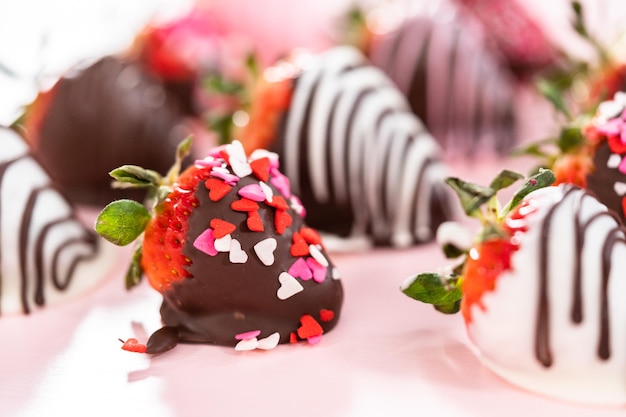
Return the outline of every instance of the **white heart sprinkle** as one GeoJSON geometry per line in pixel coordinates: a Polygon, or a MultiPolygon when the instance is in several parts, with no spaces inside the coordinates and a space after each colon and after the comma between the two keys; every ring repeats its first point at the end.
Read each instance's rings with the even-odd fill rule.
{"type": "Polygon", "coordinates": [[[244,250],[242,250],[241,245],[239,241],[235,239],[231,239],[229,258],[231,263],[244,263],[248,261],[248,256],[244,250]]]}
{"type": "Polygon", "coordinates": [[[219,252],[229,252],[231,247],[232,236],[229,234],[217,239],[215,239],[214,244],[215,249],[219,252]]]}
{"type": "Polygon", "coordinates": [[[278,344],[280,340],[280,333],[276,332],[264,338],[259,340],[258,339],[258,344],[257,348],[260,349],[267,350],[274,349],[278,344]]]}
{"type": "Polygon", "coordinates": [[[618,181],[617,180],[614,184],[614,189],[616,193],[620,196],[622,196],[626,194],[626,183],[618,181]]]}
{"type": "Polygon", "coordinates": [[[281,283],[281,287],[278,289],[277,293],[278,299],[285,300],[298,293],[304,290],[303,286],[292,276],[286,272],[282,272],[279,276],[279,282],[281,283]]]}
{"type": "Polygon", "coordinates": [[[334,280],[338,280],[342,277],[341,276],[339,272],[338,269],[334,268],[333,267],[331,274],[333,275],[331,275],[334,280]]]}
{"type": "Polygon", "coordinates": [[[611,154],[607,161],[607,167],[611,169],[615,169],[618,168],[622,160],[621,156],[618,154],[611,154]]]}
{"type": "Polygon", "coordinates": [[[239,341],[235,347],[236,352],[237,351],[248,351],[256,349],[259,345],[259,342],[256,337],[251,339],[247,339],[239,341]]]}
{"type": "Polygon", "coordinates": [[[317,245],[309,245],[309,251],[311,256],[321,265],[325,267],[329,267],[329,263],[327,259],[322,253],[317,245]]]}
{"type": "Polygon", "coordinates": [[[618,116],[624,109],[624,105],[618,101],[606,101],[601,103],[598,107],[598,113],[604,117],[610,119],[618,116]]]}
{"type": "Polygon", "coordinates": [[[262,263],[266,266],[270,266],[274,264],[274,252],[277,247],[277,242],[275,238],[267,238],[255,244],[253,248],[258,257],[262,263]]]}
{"type": "Polygon", "coordinates": [[[271,203],[273,199],[273,191],[269,185],[268,185],[264,182],[260,182],[259,184],[265,195],[267,201],[271,203]]]}
{"type": "Polygon", "coordinates": [[[249,163],[248,164],[247,159],[242,143],[236,140],[226,146],[226,150],[229,156],[229,163],[233,171],[238,177],[242,178],[247,176],[251,174],[252,170],[249,163]]]}

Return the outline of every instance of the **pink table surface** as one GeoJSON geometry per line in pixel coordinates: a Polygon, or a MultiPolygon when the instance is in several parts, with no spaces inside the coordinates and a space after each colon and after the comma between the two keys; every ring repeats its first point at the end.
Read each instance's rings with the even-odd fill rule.
{"type": "MultiPolygon", "coordinates": [[[[118,338],[136,337],[143,341],[160,326],[158,311],[161,296],[145,283],[128,293],[123,288],[123,275],[130,250],[120,249],[119,264],[101,286],[75,301],[27,316],[5,316],[0,319],[0,416],[87,415],[94,416],[141,415],[160,417],[210,415],[221,416],[345,416],[416,415],[462,417],[477,416],[527,416],[535,414],[561,416],[624,416],[625,408],[595,408],[556,401],[525,392],[508,384],[483,367],[471,348],[461,317],[441,315],[430,307],[409,299],[399,291],[401,281],[416,272],[434,270],[446,262],[435,243],[405,250],[379,249],[366,253],[334,254],[333,258],[341,273],[346,296],[341,319],[336,329],[324,336],[318,345],[281,345],[271,351],[237,352],[231,348],[203,345],[180,345],[172,351],[154,357],[123,351],[118,338]]],[[[529,161],[490,158],[477,163],[454,163],[450,173],[483,182],[504,166],[524,171],[529,161]]]]}

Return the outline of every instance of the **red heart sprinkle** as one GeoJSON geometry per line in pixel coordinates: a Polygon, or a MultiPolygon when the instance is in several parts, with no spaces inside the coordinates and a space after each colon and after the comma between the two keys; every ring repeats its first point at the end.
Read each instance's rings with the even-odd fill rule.
{"type": "Polygon", "coordinates": [[[306,314],[300,318],[301,327],[297,328],[297,335],[302,339],[306,339],[323,334],[323,330],[319,323],[310,315],[306,314]]]}
{"type": "Polygon", "coordinates": [[[321,238],[319,234],[315,229],[307,227],[302,227],[299,232],[300,234],[304,239],[307,243],[316,245],[317,244],[321,244],[321,238]]]}
{"type": "Polygon", "coordinates": [[[256,211],[252,211],[248,212],[247,225],[250,230],[254,232],[263,232],[264,228],[262,220],[259,214],[258,210],[256,211]]]}
{"type": "Polygon", "coordinates": [[[210,226],[213,230],[213,238],[217,239],[221,238],[231,233],[236,230],[236,226],[233,224],[224,220],[217,218],[215,218],[210,221],[210,226]]]}
{"type": "Polygon", "coordinates": [[[230,160],[229,162],[230,157],[229,153],[225,150],[227,149],[221,149],[219,153],[221,157],[225,160],[228,165],[230,165],[230,160]]]}
{"type": "Polygon", "coordinates": [[[334,311],[326,309],[322,309],[321,311],[320,309],[320,320],[323,322],[328,322],[332,320],[333,320],[335,314],[334,311]]]}
{"type": "Polygon", "coordinates": [[[626,216],[626,196],[622,198],[622,210],[625,216],[626,216]]]}
{"type": "Polygon", "coordinates": [[[250,166],[254,175],[260,180],[266,182],[269,178],[270,159],[267,157],[263,157],[250,162],[250,166]]]}
{"type": "Polygon", "coordinates": [[[296,334],[293,332],[290,333],[290,338],[289,342],[293,344],[293,343],[297,343],[298,342],[296,334]]]}
{"type": "Polygon", "coordinates": [[[290,252],[293,257],[302,257],[310,255],[309,246],[299,233],[295,232],[292,237],[293,243],[290,248],[290,252]]]}
{"type": "Polygon", "coordinates": [[[146,345],[144,344],[139,343],[137,339],[135,338],[128,338],[124,343],[122,347],[122,349],[127,351],[141,353],[145,353],[146,351],[146,345]]]}
{"type": "Polygon", "coordinates": [[[272,199],[272,202],[266,201],[268,205],[277,209],[286,211],[290,208],[286,201],[282,196],[275,195],[272,199]]]}
{"type": "Polygon", "coordinates": [[[209,197],[212,201],[216,202],[222,199],[232,188],[230,185],[226,184],[223,180],[215,178],[208,178],[205,183],[206,188],[210,191],[209,193],[209,197]]]}
{"type": "Polygon", "coordinates": [[[236,211],[244,212],[248,212],[255,211],[259,209],[259,205],[255,202],[249,199],[245,198],[241,198],[240,200],[237,200],[231,203],[231,208],[236,211]]]}
{"type": "Polygon", "coordinates": [[[276,210],[274,217],[274,222],[276,230],[278,234],[283,234],[287,227],[291,225],[293,220],[291,216],[287,211],[281,210],[276,210]]]}

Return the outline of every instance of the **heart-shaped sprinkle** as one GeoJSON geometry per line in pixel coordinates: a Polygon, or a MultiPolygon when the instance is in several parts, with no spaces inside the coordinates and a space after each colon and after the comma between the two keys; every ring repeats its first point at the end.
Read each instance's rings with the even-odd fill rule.
{"type": "Polygon", "coordinates": [[[325,257],[317,245],[315,245],[311,244],[310,246],[309,244],[309,251],[311,256],[321,265],[328,268],[329,264],[328,259],[325,257]]]}
{"type": "Polygon", "coordinates": [[[141,353],[145,353],[147,348],[145,344],[141,344],[136,338],[129,338],[123,343],[122,348],[122,349],[127,351],[141,353]]]}
{"type": "Polygon", "coordinates": [[[299,257],[291,266],[287,272],[294,277],[299,278],[303,280],[310,280],[313,276],[311,269],[308,266],[304,258],[299,257]]]}
{"type": "Polygon", "coordinates": [[[194,161],[194,165],[204,168],[210,168],[217,167],[221,166],[222,162],[210,156],[206,157],[207,158],[196,160],[194,161]]]}
{"type": "Polygon", "coordinates": [[[293,220],[290,214],[286,211],[280,210],[276,210],[274,216],[274,222],[275,228],[278,234],[283,234],[288,227],[292,224],[293,220]]]}
{"type": "Polygon", "coordinates": [[[255,338],[261,334],[261,330],[255,330],[251,331],[245,332],[235,335],[235,339],[238,340],[244,340],[251,339],[255,338]]]}
{"type": "Polygon", "coordinates": [[[242,197],[249,199],[256,202],[262,202],[267,198],[263,190],[259,184],[249,184],[239,189],[238,194],[242,197]]]}
{"type": "Polygon", "coordinates": [[[271,202],[268,201],[268,205],[275,208],[279,210],[287,211],[289,208],[288,204],[282,196],[274,196],[271,202]]]}
{"type": "Polygon", "coordinates": [[[273,191],[271,187],[264,182],[260,182],[259,184],[261,188],[264,193],[266,198],[265,198],[270,204],[273,200],[273,191]]]}
{"type": "Polygon", "coordinates": [[[623,197],[621,202],[622,207],[622,211],[625,217],[626,215],[626,197],[623,197]]]}
{"type": "Polygon", "coordinates": [[[334,311],[327,309],[323,309],[321,310],[320,311],[320,320],[323,322],[327,322],[332,321],[335,315],[334,311]]]}
{"type": "Polygon", "coordinates": [[[250,230],[254,232],[263,232],[264,228],[262,220],[258,211],[259,210],[255,211],[252,211],[248,212],[247,225],[250,230]]]}
{"type": "Polygon", "coordinates": [[[615,169],[619,167],[622,162],[622,157],[618,154],[616,154],[612,153],[609,157],[607,161],[607,168],[611,169],[615,169]]]}
{"type": "Polygon", "coordinates": [[[300,319],[301,326],[297,330],[297,334],[299,338],[304,339],[308,339],[313,337],[323,335],[323,330],[319,323],[309,314],[304,314],[300,319]]]}
{"type": "Polygon", "coordinates": [[[226,146],[226,151],[229,155],[228,162],[231,168],[236,175],[241,178],[245,177],[251,174],[252,170],[249,163],[248,164],[247,159],[242,143],[236,140],[226,146]]]}
{"type": "Polygon", "coordinates": [[[258,344],[257,348],[259,349],[266,350],[270,350],[275,348],[278,344],[280,340],[280,334],[277,332],[275,332],[265,338],[261,339],[258,340],[258,344]]]}
{"type": "Polygon", "coordinates": [[[264,158],[268,158],[270,162],[270,169],[279,169],[279,157],[277,153],[269,151],[265,149],[255,149],[250,156],[250,160],[252,161],[264,158]]]}
{"type": "Polygon", "coordinates": [[[273,169],[272,172],[273,176],[270,180],[271,184],[275,186],[279,190],[281,194],[288,198],[291,197],[291,192],[289,179],[276,169],[273,169]]]}
{"type": "Polygon", "coordinates": [[[208,152],[209,156],[216,158],[223,158],[222,153],[223,152],[225,152],[226,145],[220,145],[209,150],[208,152]]]}
{"type": "Polygon", "coordinates": [[[315,245],[321,244],[322,240],[320,235],[315,229],[308,227],[302,227],[299,231],[300,235],[304,238],[305,241],[310,244],[315,245]]]}
{"type": "Polygon", "coordinates": [[[198,250],[211,256],[215,256],[218,252],[214,245],[213,229],[209,228],[203,232],[194,240],[193,245],[198,250]]]}
{"type": "Polygon", "coordinates": [[[293,344],[298,342],[296,333],[292,332],[291,331],[290,336],[289,343],[293,344]]]}
{"type": "Polygon", "coordinates": [[[301,236],[298,232],[294,232],[292,236],[292,240],[293,242],[290,248],[290,254],[294,257],[301,257],[309,255],[309,246],[306,242],[301,236]]]}
{"type": "Polygon", "coordinates": [[[231,244],[232,236],[229,234],[222,237],[223,238],[215,239],[214,242],[214,247],[216,251],[221,252],[229,252],[231,244]]]}
{"type": "Polygon", "coordinates": [[[614,190],[618,196],[622,196],[626,195],[626,184],[625,182],[617,181],[614,184],[614,190]]]}
{"type": "Polygon", "coordinates": [[[231,174],[227,168],[223,167],[214,167],[211,171],[211,176],[217,178],[221,179],[229,185],[233,186],[237,184],[240,178],[236,175],[231,174]]]}
{"type": "Polygon", "coordinates": [[[227,184],[222,180],[215,178],[210,178],[205,181],[205,185],[209,192],[209,197],[211,201],[216,202],[222,199],[232,188],[231,186],[227,184]]]}
{"type": "Polygon", "coordinates": [[[312,345],[316,345],[317,344],[321,341],[322,337],[322,335],[316,335],[318,336],[314,336],[307,338],[307,342],[312,345]]]}
{"type": "MultiPolygon", "coordinates": [[[[254,245],[253,249],[261,262],[266,266],[270,266],[274,264],[274,252],[277,247],[277,242],[275,238],[267,238],[254,245]]],[[[293,277],[294,275],[290,273],[293,277]]]]}
{"type": "Polygon", "coordinates": [[[259,180],[263,181],[267,181],[269,177],[270,161],[269,157],[263,157],[258,159],[250,161],[250,165],[252,172],[259,180]]]}
{"type": "Polygon", "coordinates": [[[324,281],[326,277],[327,271],[327,267],[322,265],[313,258],[307,258],[306,261],[308,267],[310,268],[313,275],[313,279],[317,282],[320,283],[324,281]]]}
{"type": "Polygon", "coordinates": [[[304,287],[292,276],[287,272],[282,272],[278,278],[281,285],[277,292],[277,297],[282,300],[285,300],[300,292],[304,290],[304,287]]]}
{"type": "Polygon", "coordinates": [[[235,347],[236,352],[237,351],[249,351],[254,350],[258,347],[259,343],[257,339],[255,338],[251,338],[253,339],[248,339],[239,341],[235,347]]]}
{"type": "Polygon", "coordinates": [[[224,220],[218,218],[214,218],[210,220],[210,225],[213,230],[213,238],[217,239],[221,238],[231,233],[236,230],[236,226],[233,224],[224,220]]]}
{"type": "Polygon", "coordinates": [[[242,250],[240,242],[236,239],[232,239],[231,242],[229,255],[229,259],[231,263],[244,263],[248,261],[248,256],[244,250],[242,250]]]}
{"type": "Polygon", "coordinates": [[[255,211],[259,209],[258,203],[246,198],[241,198],[241,199],[231,202],[231,209],[236,211],[243,212],[248,212],[255,211]]]}
{"type": "Polygon", "coordinates": [[[341,275],[338,269],[336,268],[332,268],[331,273],[331,275],[334,280],[338,280],[341,279],[341,275]]]}

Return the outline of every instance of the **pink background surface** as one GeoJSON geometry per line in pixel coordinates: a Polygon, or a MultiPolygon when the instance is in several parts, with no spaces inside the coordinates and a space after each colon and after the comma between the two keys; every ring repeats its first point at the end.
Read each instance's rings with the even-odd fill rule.
{"type": "MultiPolygon", "coordinates": [[[[624,416],[624,408],[595,408],[556,401],[522,391],[506,383],[487,370],[472,351],[460,316],[445,316],[404,296],[398,288],[407,276],[441,266],[445,262],[435,244],[404,250],[379,249],[367,254],[334,254],[333,259],[342,275],[346,297],[340,324],[317,345],[282,345],[269,352],[237,352],[230,348],[202,345],[180,345],[172,351],[153,357],[121,351],[118,338],[136,337],[145,341],[148,335],[159,327],[160,295],[144,284],[128,293],[122,287],[128,250],[120,250],[119,265],[100,287],[73,302],[26,316],[4,316],[0,318],[0,416],[82,415],[99,416],[147,415],[157,417],[210,415],[221,416],[417,416],[448,416],[452,417],[553,415],[558,416],[624,416]]],[[[524,172],[531,166],[527,160],[500,160],[487,156],[478,163],[451,161],[450,174],[485,183],[504,166],[524,172]]],[[[524,136],[533,140],[551,131],[553,119],[547,107],[525,94],[520,95],[524,136]]],[[[566,43],[566,2],[530,0],[526,3],[558,39],[566,43]]],[[[607,32],[621,14],[612,12],[617,2],[595,1],[596,26],[607,32]]]]}

